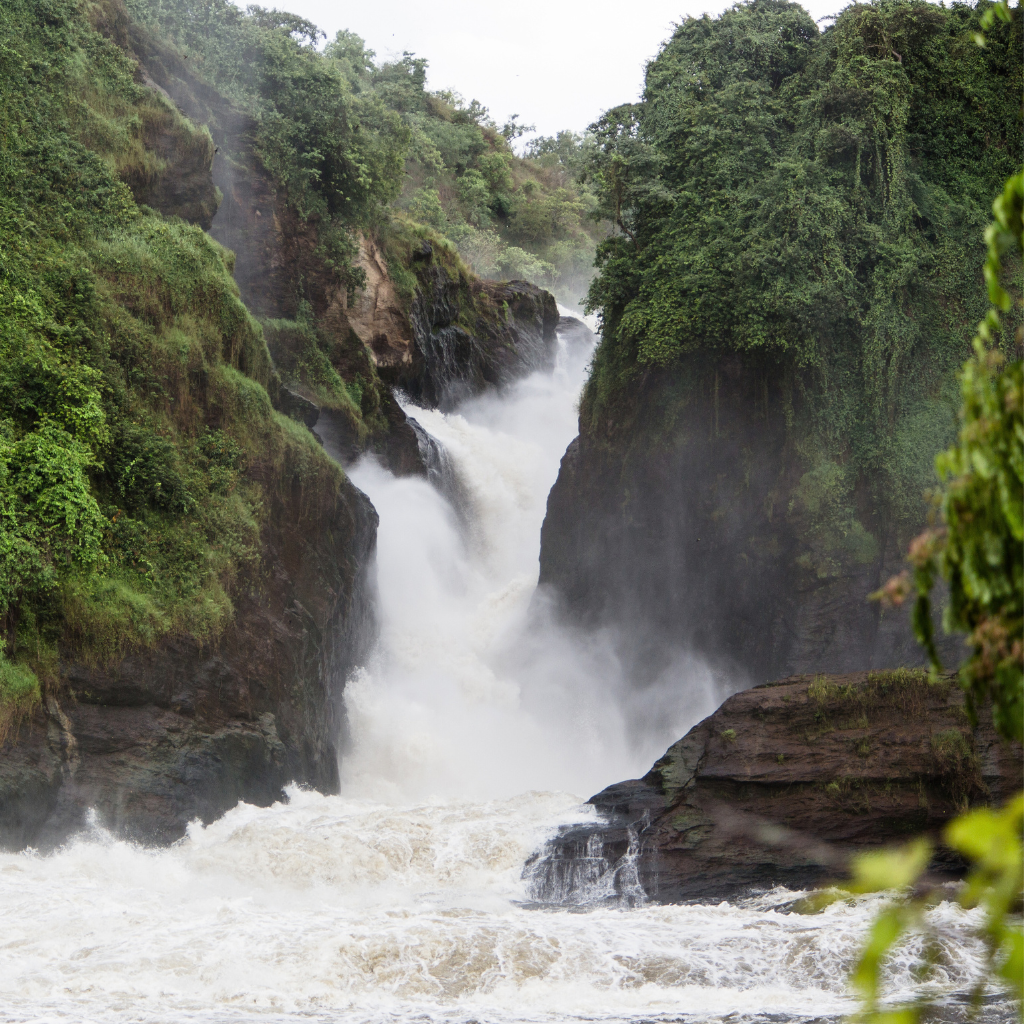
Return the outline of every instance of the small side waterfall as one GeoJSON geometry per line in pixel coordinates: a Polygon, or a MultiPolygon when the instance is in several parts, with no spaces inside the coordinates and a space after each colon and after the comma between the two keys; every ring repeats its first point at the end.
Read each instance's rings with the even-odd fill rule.
{"type": "Polygon", "coordinates": [[[415,418],[408,416],[407,422],[414,432],[420,456],[427,470],[428,482],[446,499],[461,522],[467,522],[470,514],[469,497],[452,458],[445,446],[425,430],[415,418]]]}
{"type": "Polygon", "coordinates": [[[637,830],[632,824],[620,829],[610,829],[601,824],[561,827],[557,841],[548,843],[545,848],[532,856],[525,865],[523,875],[529,897],[537,903],[560,906],[589,907],[605,905],[633,908],[643,906],[648,900],[639,878],[638,865],[640,842],[637,830]]]}

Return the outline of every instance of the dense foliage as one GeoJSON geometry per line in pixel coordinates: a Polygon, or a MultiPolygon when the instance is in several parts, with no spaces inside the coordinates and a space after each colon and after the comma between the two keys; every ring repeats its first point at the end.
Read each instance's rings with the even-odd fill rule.
{"type": "MultiPolygon", "coordinates": [[[[995,346],[1005,327],[1002,317],[1024,301],[1017,278],[1014,296],[1005,289],[1002,271],[1005,256],[1024,254],[1024,171],[1013,175],[993,204],[995,219],[986,232],[988,255],[985,268],[991,306],[974,339],[974,356],[962,367],[962,425],[957,443],[935,459],[942,485],[939,497],[943,526],[927,530],[910,545],[917,596],[913,627],[938,669],[929,598],[939,572],[950,585],[945,628],[967,631],[972,654],[959,669],[971,716],[976,722],[978,705],[990,700],[995,728],[1006,740],[1024,741],[1024,382],[1021,357],[1009,361],[995,346]]],[[[984,969],[973,994],[977,1003],[993,981],[1009,990],[1024,1011],[1024,932],[1019,919],[1024,882],[1024,793],[998,811],[985,808],[961,816],[947,826],[944,841],[972,866],[965,886],[956,897],[965,908],[983,908],[984,969]]],[[[927,952],[918,972],[927,981],[936,969],[943,936],[927,911],[946,895],[923,879],[933,848],[923,837],[901,850],[862,855],[854,861],[854,880],[847,888],[859,892],[915,887],[912,898],[896,900],[875,919],[853,979],[872,1021],[894,1020],[916,1024],[931,1007],[926,990],[916,1003],[893,1010],[879,1011],[883,965],[897,943],[909,932],[924,932],[927,952]]],[[[890,581],[877,596],[890,602],[902,603],[911,588],[906,573],[890,581]]],[[[1009,21],[1009,7],[1004,3],[990,10],[981,26],[989,28],[996,16],[1009,21]]],[[[1024,340],[1024,329],[1018,329],[1017,346],[1024,340]]]]}
{"type": "MultiPolygon", "coordinates": [[[[576,167],[562,161],[517,158],[509,144],[525,130],[514,118],[500,129],[480,104],[448,91],[430,93],[426,87],[427,61],[412,54],[379,63],[357,35],[343,30],[321,50],[322,32],[301,18],[251,5],[243,12],[228,0],[130,0],[132,14],[178,44],[200,74],[256,119],[259,154],[303,215],[328,216],[347,231],[374,229],[385,237],[393,208],[453,240],[466,260],[482,276],[527,279],[553,288],[566,302],[579,303],[591,276],[596,240],[602,234],[593,218],[594,196],[577,181],[576,167]]],[[[581,141],[563,132],[561,149],[579,150],[581,141]]]]}
{"type": "Polygon", "coordinates": [[[1002,317],[1021,304],[1020,281],[1014,298],[1002,287],[1001,265],[1005,255],[1024,256],[1024,171],[1012,177],[994,204],[996,219],[988,231],[989,255],[986,267],[992,309],[978,329],[974,357],[965,364],[961,376],[963,403],[959,441],[935,460],[944,485],[941,496],[942,529],[926,531],[910,548],[919,594],[915,609],[915,629],[937,666],[938,659],[933,640],[929,597],[936,569],[949,583],[949,601],[943,617],[946,631],[965,631],[974,653],[961,668],[961,678],[968,695],[972,716],[979,705],[991,699],[996,727],[1006,737],[1024,743],[1024,364],[1019,357],[1008,362],[1004,353],[992,346],[1002,332],[1002,317]]]}
{"type": "Polygon", "coordinates": [[[273,412],[266,389],[272,371],[260,328],[243,306],[231,275],[232,257],[198,228],[138,206],[123,179],[151,178],[161,167],[143,141],[153,118],[170,125],[187,146],[213,154],[210,139],[152,91],[135,83],[135,62],[94,30],[75,0],[11,0],[0,8],[0,425],[0,739],[14,717],[40,697],[40,688],[56,683],[58,657],[107,658],[178,629],[200,639],[214,635],[232,615],[232,594],[240,580],[259,571],[260,534],[282,465],[308,466],[335,487],[340,477],[305,429],[273,412]]]}
{"type": "Polygon", "coordinates": [[[828,503],[845,510],[865,501],[906,536],[920,523],[920,492],[929,483],[933,453],[953,438],[956,370],[967,353],[965,328],[984,314],[981,237],[992,195],[1012,172],[1020,150],[1021,13],[998,25],[983,50],[971,40],[986,5],[940,7],[918,0],[889,0],[851,5],[822,33],[800,7],[785,0],[752,0],[713,18],[686,18],[648,69],[643,100],[611,110],[594,127],[598,147],[586,171],[616,232],[601,245],[588,303],[603,316],[604,338],[583,403],[584,421],[594,423],[650,369],[711,364],[733,352],[764,367],[787,390],[793,441],[808,472],[802,487],[829,491],[828,503]]]}
{"type": "Polygon", "coordinates": [[[399,115],[372,91],[360,89],[359,75],[366,67],[359,48],[334,48],[332,60],[318,52],[315,45],[322,35],[310,22],[289,14],[254,6],[243,12],[231,2],[195,2],[191,0],[133,0],[128,10],[177,42],[197,72],[256,120],[256,150],[301,214],[334,217],[346,225],[365,226],[381,215],[400,190],[409,132],[399,115]]]}

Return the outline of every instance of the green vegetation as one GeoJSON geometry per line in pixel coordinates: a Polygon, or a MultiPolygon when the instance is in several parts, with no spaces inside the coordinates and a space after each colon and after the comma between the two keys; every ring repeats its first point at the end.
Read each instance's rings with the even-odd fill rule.
{"type": "Polygon", "coordinates": [[[889,709],[910,718],[924,713],[929,699],[939,698],[944,701],[949,692],[949,680],[944,678],[932,680],[926,670],[901,668],[868,673],[864,684],[837,684],[825,676],[817,676],[808,686],[806,698],[816,706],[815,719],[823,733],[837,729],[856,729],[869,727],[869,714],[889,709]]]}
{"type": "MultiPolygon", "coordinates": [[[[980,808],[955,818],[943,832],[946,845],[964,857],[972,866],[966,882],[956,898],[964,908],[982,907],[985,915],[979,934],[984,943],[986,967],[972,994],[975,1004],[979,1003],[988,984],[994,983],[1009,991],[1020,1005],[1024,972],[1024,942],[1018,917],[1024,873],[1021,835],[1024,824],[1024,794],[1020,794],[1001,809],[980,808]]],[[[866,1010],[861,1018],[876,1024],[914,1024],[930,1017],[931,1002],[926,996],[911,1005],[881,1008],[883,967],[897,943],[910,932],[923,933],[925,954],[917,969],[922,983],[943,975],[938,963],[941,940],[927,912],[948,895],[946,890],[926,886],[924,876],[934,848],[923,836],[898,849],[861,854],[853,861],[853,878],[838,892],[819,902],[819,906],[844,892],[857,894],[890,890],[919,892],[912,898],[892,900],[876,917],[851,980],[866,1010]]]]}
{"type": "MultiPolygon", "coordinates": [[[[989,4],[939,6],[919,0],[885,0],[851,5],[823,33],[797,4],[781,0],[752,0],[713,18],[686,18],[648,69],[643,100],[611,110],[594,126],[595,143],[585,175],[615,233],[601,245],[588,303],[603,319],[603,339],[582,404],[582,421],[596,433],[624,420],[642,381],[670,378],[669,398],[689,382],[713,378],[716,366],[739,353],[748,372],[761,374],[780,404],[805,474],[791,494],[790,513],[801,515],[822,574],[834,574],[839,563],[871,562],[878,554],[880,523],[905,541],[921,527],[921,491],[930,481],[933,454],[953,438],[956,402],[954,372],[967,354],[965,327],[984,315],[982,234],[992,196],[1012,172],[1021,149],[1021,9],[993,29],[984,50],[971,41],[989,4]]],[[[672,410],[666,407],[662,429],[672,431],[672,410]]],[[[1010,253],[1007,270],[1018,273],[1018,256],[1010,253]]]]}
{"type": "Polygon", "coordinates": [[[336,336],[301,295],[293,319],[253,320],[232,281],[234,256],[204,234],[220,201],[209,174],[215,146],[207,128],[192,123],[158,92],[140,85],[138,64],[124,49],[138,31],[172,48],[200,85],[209,84],[252,124],[244,132],[285,206],[316,230],[316,258],[352,296],[365,279],[358,261],[359,235],[370,235],[383,253],[402,302],[410,304],[424,283],[413,252],[428,242],[438,266],[457,286],[468,331],[507,316],[475,282],[473,270],[553,284],[572,302],[585,290],[600,229],[590,217],[596,200],[577,179],[585,141],[569,133],[539,143],[528,160],[514,156],[510,144],[523,130],[514,120],[498,130],[478,103],[425,90],[426,61],[412,56],[379,64],[356,36],[343,31],[321,52],[316,26],[292,15],[213,0],[12,0],[0,13],[0,387],[5,397],[0,424],[0,738],[58,682],[60,658],[107,660],[175,631],[209,641],[230,621],[238,589],[259,584],[261,542],[286,463],[308,486],[336,486],[340,477],[303,429],[271,409],[279,378],[348,418],[357,444],[387,433],[386,393],[359,338],[336,336]]]}
{"type": "Polygon", "coordinates": [[[484,277],[525,279],[552,289],[561,300],[579,304],[591,278],[596,242],[605,234],[593,217],[597,200],[580,178],[587,140],[568,132],[535,142],[525,159],[515,156],[510,143],[527,129],[512,120],[499,129],[483,106],[449,91],[426,91],[427,60],[411,54],[380,63],[357,35],[343,30],[319,52],[323,34],[312,23],[289,14],[250,5],[244,13],[228,0],[129,0],[131,15],[178,45],[195,71],[257,120],[257,152],[303,218],[313,217],[338,225],[332,254],[344,279],[359,282],[352,231],[386,232],[395,206],[411,219],[450,239],[473,270],[484,277]]]}
{"type": "Polygon", "coordinates": [[[260,328],[243,306],[231,276],[231,256],[198,228],[138,205],[126,181],[145,191],[163,171],[145,145],[147,124],[170,125],[187,152],[212,155],[209,135],[134,80],[135,62],[95,31],[73,0],[13,0],[0,11],[0,271],[0,580],[0,735],[57,683],[57,658],[106,659],[175,631],[203,640],[214,637],[233,614],[232,593],[259,576],[261,532],[286,465],[308,483],[337,488],[340,476],[307,431],[273,411],[267,391],[272,369],[260,328]]]}
{"type": "MultiPolygon", "coordinates": [[[[1013,175],[994,205],[996,220],[987,233],[990,254],[985,268],[992,308],[974,338],[975,356],[965,364],[960,378],[963,401],[959,441],[935,460],[944,487],[939,498],[943,527],[927,531],[914,541],[910,550],[917,594],[914,616],[915,631],[937,668],[941,668],[932,633],[930,594],[937,573],[948,581],[950,598],[942,620],[947,631],[966,630],[974,655],[960,668],[972,721],[976,721],[977,706],[990,697],[997,729],[1005,735],[1024,742],[1024,371],[1020,358],[1008,363],[1005,354],[991,345],[1005,329],[1000,316],[1013,310],[1013,298],[1001,287],[1001,263],[1007,254],[1019,259],[1023,252],[1024,172],[1013,175]]],[[[897,581],[889,587],[889,595],[906,591],[897,581]]]]}
{"type": "MultiPolygon", "coordinates": [[[[995,221],[987,230],[988,256],[985,270],[991,306],[974,339],[974,355],[962,368],[962,427],[958,443],[935,460],[942,486],[938,499],[944,525],[929,530],[910,545],[917,599],[914,629],[938,669],[928,599],[939,572],[949,583],[950,599],[944,620],[947,628],[968,628],[972,654],[959,670],[974,725],[980,700],[991,700],[994,725],[1003,738],[1021,741],[1024,724],[1024,641],[1021,616],[1024,603],[1022,524],[1024,517],[1024,386],[1020,357],[1010,363],[995,346],[1006,327],[1002,319],[1023,296],[1007,294],[1002,285],[1002,261],[1008,253],[1019,259],[1024,249],[1024,172],[1012,175],[993,205],[995,221]]],[[[972,867],[958,899],[963,906],[984,908],[985,970],[972,995],[977,1003],[990,982],[1005,987],[1024,1008],[1024,932],[1019,919],[1024,886],[1024,793],[998,811],[986,808],[967,813],[951,822],[943,834],[947,845],[964,856],[972,867]]],[[[882,969],[894,946],[910,931],[924,932],[927,940],[919,974],[926,981],[934,968],[937,937],[925,913],[946,894],[922,879],[933,849],[929,839],[922,838],[900,850],[863,855],[854,860],[854,880],[845,888],[856,893],[916,887],[914,897],[896,901],[876,918],[853,978],[870,1020],[917,1023],[930,1008],[927,998],[893,1010],[879,1011],[882,969]]],[[[983,787],[977,755],[963,730],[948,730],[932,736],[932,750],[960,805],[983,787]]],[[[876,596],[896,603],[906,598],[911,586],[906,574],[890,581],[876,596]]],[[[996,16],[1007,23],[1012,15],[1003,3],[987,11],[979,26],[989,30],[996,16]]]]}

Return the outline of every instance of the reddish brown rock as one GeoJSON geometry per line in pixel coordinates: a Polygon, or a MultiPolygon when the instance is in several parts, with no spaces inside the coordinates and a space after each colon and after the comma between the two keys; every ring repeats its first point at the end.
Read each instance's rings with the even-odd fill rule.
{"type": "MultiPolygon", "coordinates": [[[[529,868],[537,897],[584,902],[587,892],[640,895],[662,902],[720,900],[749,890],[783,884],[799,890],[840,874],[849,853],[899,842],[922,833],[938,838],[944,824],[969,805],[1002,802],[1022,786],[1022,750],[997,738],[987,709],[974,730],[968,722],[961,690],[949,679],[931,685],[923,672],[901,671],[789,678],[738,693],[671,747],[643,778],[612,785],[589,800],[600,811],[601,823],[566,829],[529,868]],[[602,861],[580,872],[580,860],[602,861]]],[[[963,864],[939,844],[932,869],[955,876],[963,864]]]]}

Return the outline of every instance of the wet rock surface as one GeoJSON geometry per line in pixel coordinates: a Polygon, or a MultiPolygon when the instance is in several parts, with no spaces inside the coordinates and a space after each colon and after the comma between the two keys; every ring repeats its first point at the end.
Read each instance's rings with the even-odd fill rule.
{"type": "MultiPolygon", "coordinates": [[[[616,627],[627,641],[620,654],[639,682],[658,676],[678,649],[704,659],[723,675],[754,683],[804,672],[843,672],[923,663],[923,655],[910,629],[908,607],[884,612],[866,596],[905,567],[906,543],[918,527],[887,522],[872,504],[870,481],[850,500],[874,537],[856,551],[839,528],[823,529],[799,495],[806,467],[788,420],[795,393],[772,365],[734,358],[717,367],[700,360],[669,371],[647,371],[595,418],[581,407],[580,434],[567,449],[550,495],[542,531],[540,579],[571,621],[616,627]]],[[[956,664],[962,650],[959,637],[941,637],[944,659],[956,664]]]]}
{"type": "Polygon", "coordinates": [[[473,307],[494,310],[494,316],[475,315],[469,325],[466,316],[471,298],[463,293],[466,283],[451,276],[426,252],[422,253],[419,276],[421,286],[409,312],[415,344],[409,362],[396,366],[390,373],[382,366],[382,374],[419,404],[449,410],[462,401],[491,387],[499,388],[534,371],[554,364],[558,318],[557,307],[551,294],[525,281],[496,282],[476,279],[470,285],[473,307]]]}
{"type": "MultiPolygon", "coordinates": [[[[943,825],[968,805],[1002,802],[1022,786],[1022,750],[996,737],[988,709],[983,709],[976,730],[969,726],[960,689],[949,679],[930,685],[920,673],[899,672],[795,677],[737,693],[666,752],[643,778],[614,784],[591,798],[601,820],[565,828],[523,870],[537,901],[571,905],[608,901],[713,902],[781,884],[799,890],[842,876],[849,853],[900,842],[920,833],[937,836],[943,825]]],[[[964,867],[955,855],[939,846],[931,868],[954,878],[964,867]]]]}
{"type": "Polygon", "coordinates": [[[149,843],[169,843],[181,837],[189,820],[211,821],[242,800],[264,806],[283,798],[282,787],[292,781],[329,793],[338,789],[338,741],[344,730],[341,696],[347,674],[362,657],[374,631],[366,579],[375,541],[377,516],[368,500],[346,480],[318,495],[302,488],[297,478],[289,498],[275,511],[264,537],[263,576],[236,595],[234,620],[217,640],[204,645],[191,638],[172,639],[106,667],[67,663],[60,665],[60,690],[10,737],[0,753],[0,847],[49,849],[94,821],[118,836],[149,843]]]}

